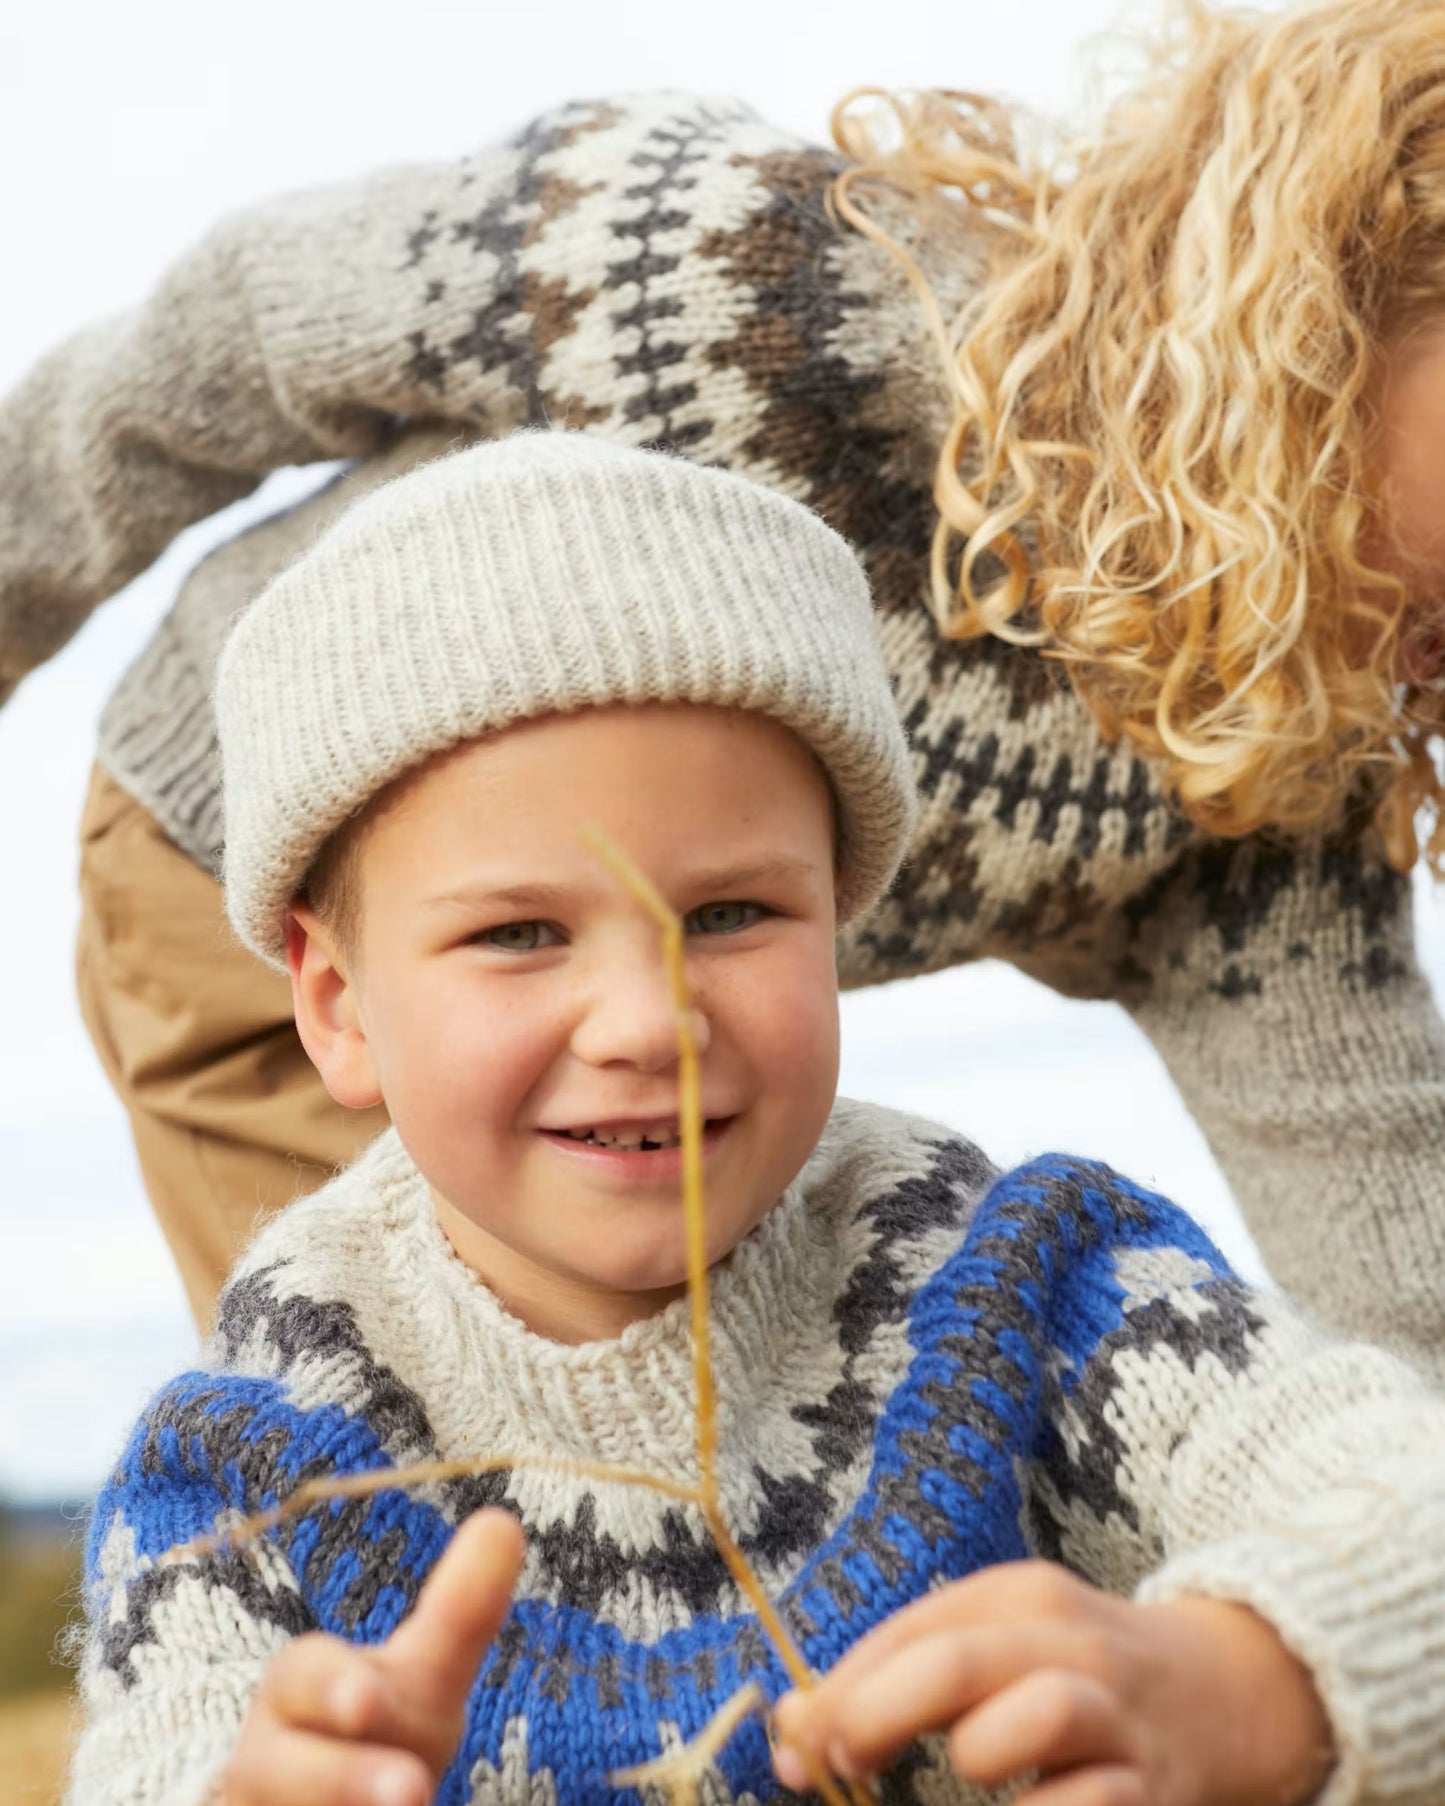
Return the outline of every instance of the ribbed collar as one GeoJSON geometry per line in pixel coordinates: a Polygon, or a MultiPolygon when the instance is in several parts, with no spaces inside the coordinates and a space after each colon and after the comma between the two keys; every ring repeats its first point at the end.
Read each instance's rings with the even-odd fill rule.
{"type": "MultiPolygon", "coordinates": [[[[611,1339],[575,1345],[560,1344],[530,1331],[454,1253],[437,1222],[426,1184],[394,1132],[387,1132],[348,1176],[358,1181],[346,1203],[366,1211],[368,1235],[346,1235],[343,1211],[331,1218],[329,1294],[351,1305],[370,1350],[420,1395],[440,1447],[447,1454],[537,1452],[647,1467],[680,1477],[695,1477],[692,1358],[689,1301],[682,1297],[611,1339]]],[[[756,1407],[819,1362],[830,1369],[837,1357],[832,1308],[846,1269],[835,1225],[808,1206],[808,1168],[755,1230],[710,1275],[711,1344],[724,1443],[744,1433],[756,1407]]]]}

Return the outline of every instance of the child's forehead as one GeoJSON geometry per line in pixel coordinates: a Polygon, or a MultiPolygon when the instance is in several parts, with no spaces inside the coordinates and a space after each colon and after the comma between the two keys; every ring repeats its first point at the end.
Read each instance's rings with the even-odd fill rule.
{"type": "Polygon", "coordinates": [[[622,789],[632,798],[642,782],[660,790],[692,785],[712,791],[747,790],[764,768],[776,783],[786,785],[792,776],[822,771],[816,758],[791,729],[769,716],[746,710],[685,702],[646,703],[600,706],[536,716],[459,743],[419,765],[393,785],[389,807],[399,810],[468,787],[503,789],[524,778],[532,787],[527,800],[529,813],[550,805],[565,809],[583,791],[622,789]]]}
{"type": "Polygon", "coordinates": [[[586,830],[622,820],[686,854],[690,862],[717,873],[786,864],[779,841],[792,828],[815,817],[833,823],[832,791],[815,756],[789,729],[766,715],[706,705],[652,702],[538,716],[454,746],[403,775],[369,808],[366,841],[380,849],[425,837],[440,866],[483,854],[490,865],[514,854],[560,871],[597,863],[583,842],[586,830]]]}

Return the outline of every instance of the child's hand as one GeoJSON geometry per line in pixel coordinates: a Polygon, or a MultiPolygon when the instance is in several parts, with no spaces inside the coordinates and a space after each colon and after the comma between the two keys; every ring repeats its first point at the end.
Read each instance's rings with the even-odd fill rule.
{"type": "Polygon", "coordinates": [[[522,1561],[523,1535],[514,1518],[498,1509],[479,1512],[461,1526],[423,1587],[414,1610],[384,1644],[365,1648],[319,1632],[297,1638],[272,1660],[255,1695],[223,1780],[218,1806],[427,1806],[462,1737],[466,1702],[479,1662],[505,1615],[522,1561]]]}
{"type": "Polygon", "coordinates": [[[810,1791],[810,1766],[851,1780],[879,1771],[908,1743],[925,1732],[947,1732],[950,1757],[961,1775],[983,1786],[1000,1786],[1035,1769],[1043,1776],[1018,1799],[1017,1806],[1302,1806],[1321,1790],[1332,1763],[1330,1730],[1313,1683],[1268,1625],[1245,1607],[1202,1599],[1143,1606],[1101,1592],[1050,1563],[1030,1562],[997,1567],[942,1589],[900,1612],[858,1643],[813,1690],[792,1692],[776,1707],[775,1767],[786,1787],[810,1791]]]}

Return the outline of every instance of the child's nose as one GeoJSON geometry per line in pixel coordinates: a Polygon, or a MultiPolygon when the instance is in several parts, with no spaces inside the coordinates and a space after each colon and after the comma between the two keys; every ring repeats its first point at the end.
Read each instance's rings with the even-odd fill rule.
{"type": "MultiPolygon", "coordinates": [[[[677,1064],[679,1024],[676,1006],[659,953],[654,946],[648,959],[622,965],[619,961],[599,973],[573,1037],[573,1052],[586,1063],[599,1066],[621,1062],[647,1072],[664,1071],[677,1064]]],[[[694,1002],[687,1015],[695,1050],[700,1057],[709,1044],[711,1032],[706,1013],[694,1002]]]]}

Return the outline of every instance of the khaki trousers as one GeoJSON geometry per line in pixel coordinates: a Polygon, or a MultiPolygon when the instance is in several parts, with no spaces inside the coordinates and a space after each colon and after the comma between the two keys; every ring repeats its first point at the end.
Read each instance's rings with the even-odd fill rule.
{"type": "Polygon", "coordinates": [[[178,1267],[199,1329],[208,1330],[225,1274],[258,1225],[294,1197],[317,1188],[387,1126],[383,1108],[350,1112],[332,1102],[300,1044],[294,1025],[288,982],[241,947],[226,922],[220,885],[168,840],[152,815],[96,766],[82,822],[77,977],[82,1014],[105,1070],[129,1114],[145,1189],[178,1267]]]}

